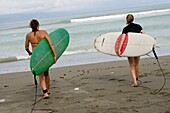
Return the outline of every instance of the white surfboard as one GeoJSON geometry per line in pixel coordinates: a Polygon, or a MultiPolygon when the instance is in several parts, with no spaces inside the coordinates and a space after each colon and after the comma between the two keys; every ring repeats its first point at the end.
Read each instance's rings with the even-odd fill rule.
{"type": "Polygon", "coordinates": [[[122,37],[121,32],[108,32],[110,33],[103,34],[97,37],[94,42],[94,47],[100,52],[111,55],[116,56],[132,57],[135,56],[142,56],[147,54],[151,52],[153,48],[156,44],[156,40],[152,37],[146,34],[136,33],[129,33],[127,34],[124,42],[121,48],[121,55],[118,55],[118,49],[120,42],[120,41],[122,37]]]}

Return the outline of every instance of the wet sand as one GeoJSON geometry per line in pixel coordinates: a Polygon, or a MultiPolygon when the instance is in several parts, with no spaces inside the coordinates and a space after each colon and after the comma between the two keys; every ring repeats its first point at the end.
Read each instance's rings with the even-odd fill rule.
{"type": "MultiPolygon", "coordinates": [[[[156,59],[152,58],[142,58],[140,63],[139,82],[139,87],[132,87],[132,81],[129,66],[127,61],[120,61],[106,62],[94,64],[90,64],[57,68],[52,69],[50,70],[51,78],[50,98],[45,100],[45,99],[39,100],[42,98],[42,92],[38,84],[37,101],[41,100],[36,104],[33,113],[170,113],[170,56],[161,56],[159,60],[166,77],[166,83],[164,87],[161,92],[155,95],[154,93],[160,89],[164,82],[164,78],[158,65],[156,59]]],[[[35,87],[33,78],[31,72],[22,72],[16,73],[6,74],[0,75],[0,113],[30,113],[34,102],[35,94],[35,87]]]]}

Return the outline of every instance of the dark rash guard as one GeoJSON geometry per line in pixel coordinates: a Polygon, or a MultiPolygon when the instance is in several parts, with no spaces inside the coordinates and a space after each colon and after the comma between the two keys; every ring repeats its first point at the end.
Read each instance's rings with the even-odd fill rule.
{"type": "Polygon", "coordinates": [[[124,28],[122,32],[122,33],[127,34],[128,32],[132,32],[139,33],[141,32],[142,28],[139,24],[131,23],[129,24],[125,27],[124,28]]]}

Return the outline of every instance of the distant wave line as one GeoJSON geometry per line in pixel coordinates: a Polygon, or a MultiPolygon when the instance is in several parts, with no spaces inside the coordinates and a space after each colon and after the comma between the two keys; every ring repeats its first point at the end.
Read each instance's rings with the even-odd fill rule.
{"type": "MultiPolygon", "coordinates": [[[[7,28],[5,25],[2,27],[0,27],[0,30],[3,31],[16,29],[20,29],[29,28],[29,25],[23,25],[16,26],[12,25],[12,27],[10,26],[9,28],[9,24],[7,24],[8,26],[7,28]]],[[[70,20],[64,20],[56,22],[52,22],[54,21],[50,22],[50,20],[45,20],[45,22],[41,22],[40,25],[43,26],[51,25],[60,24],[65,24],[70,23],[70,20]]],[[[24,24],[24,22],[22,23],[24,24]]],[[[14,22],[13,24],[15,24],[14,22]]],[[[41,20],[40,19],[40,21],[41,21],[41,20]]],[[[44,21],[44,20],[43,19],[43,21],[44,21]]]]}
{"type": "MultiPolygon", "coordinates": [[[[126,13],[122,14],[117,14],[113,15],[103,16],[90,17],[84,18],[73,19],[69,20],[72,22],[70,23],[86,22],[100,20],[116,19],[122,18],[126,16],[128,14],[126,13]]],[[[152,14],[156,14],[161,13],[170,12],[170,9],[164,9],[160,10],[156,10],[146,11],[141,12],[131,13],[135,16],[142,16],[152,14]]]]}
{"type": "Polygon", "coordinates": [[[6,31],[6,30],[19,29],[28,28],[28,26],[16,26],[14,27],[6,27],[0,28],[1,31],[4,31],[2,30],[6,31]]]}

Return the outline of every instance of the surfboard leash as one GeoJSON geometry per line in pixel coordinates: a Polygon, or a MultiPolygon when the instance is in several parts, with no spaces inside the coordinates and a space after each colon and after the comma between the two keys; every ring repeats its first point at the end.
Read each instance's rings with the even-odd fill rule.
{"type": "Polygon", "coordinates": [[[38,82],[37,84],[36,74],[34,73],[33,72],[34,77],[35,89],[35,97],[34,101],[35,101],[33,105],[30,113],[32,113],[35,107],[37,98],[37,86],[38,82]]]}
{"type": "Polygon", "coordinates": [[[152,50],[155,57],[157,61],[159,67],[161,71],[164,78],[164,82],[161,88],[156,92],[151,92],[151,94],[155,95],[159,93],[160,93],[160,92],[164,87],[166,83],[166,78],[163,70],[161,66],[157,55],[154,47],[153,46],[152,50]]]}
{"type": "Polygon", "coordinates": [[[37,87],[38,83],[37,82],[36,75],[37,74],[33,73],[34,77],[35,89],[35,96],[34,103],[31,105],[33,105],[31,110],[30,113],[32,113],[34,109],[36,104],[42,100],[42,97],[41,99],[37,101],[37,87]]]}

